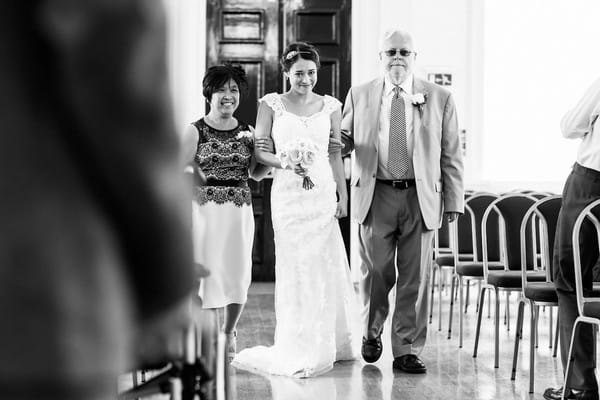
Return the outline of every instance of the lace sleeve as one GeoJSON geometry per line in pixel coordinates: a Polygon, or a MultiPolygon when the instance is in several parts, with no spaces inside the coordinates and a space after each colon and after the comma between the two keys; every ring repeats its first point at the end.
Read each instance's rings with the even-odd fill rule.
{"type": "Polygon", "coordinates": [[[277,93],[269,93],[262,97],[259,101],[259,102],[263,102],[264,101],[273,111],[276,117],[278,117],[282,115],[284,111],[284,107],[277,93]]]}
{"type": "Polygon", "coordinates": [[[328,114],[330,114],[341,108],[342,104],[340,101],[333,97],[325,94],[324,99],[324,111],[328,114]]]}

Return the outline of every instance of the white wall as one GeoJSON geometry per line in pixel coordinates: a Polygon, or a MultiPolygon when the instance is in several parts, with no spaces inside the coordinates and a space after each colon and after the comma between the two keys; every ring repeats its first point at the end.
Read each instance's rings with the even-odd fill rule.
{"type": "Polygon", "coordinates": [[[596,0],[505,0],[485,2],[485,56],[483,61],[484,79],[484,128],[485,136],[481,148],[483,159],[482,174],[486,179],[499,182],[514,181],[524,182],[523,186],[541,185],[558,192],[575,158],[577,141],[569,141],[562,138],[559,127],[560,120],[566,111],[573,106],[586,87],[600,75],[600,53],[598,43],[600,36],[600,2],[596,0]]]}
{"type": "Polygon", "coordinates": [[[167,17],[169,41],[169,67],[175,117],[177,127],[181,133],[186,125],[204,115],[205,109],[205,103],[202,93],[202,79],[205,71],[206,47],[206,0],[163,0],[167,17]]]}

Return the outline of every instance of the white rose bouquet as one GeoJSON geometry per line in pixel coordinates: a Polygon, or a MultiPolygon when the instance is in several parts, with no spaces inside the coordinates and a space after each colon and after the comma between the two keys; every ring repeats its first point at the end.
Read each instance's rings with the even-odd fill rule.
{"type": "Polygon", "coordinates": [[[283,168],[291,167],[292,169],[298,166],[302,167],[305,171],[303,175],[303,187],[306,191],[311,189],[315,186],[308,174],[308,169],[314,162],[316,156],[317,148],[315,143],[299,140],[290,143],[277,154],[283,168]]]}

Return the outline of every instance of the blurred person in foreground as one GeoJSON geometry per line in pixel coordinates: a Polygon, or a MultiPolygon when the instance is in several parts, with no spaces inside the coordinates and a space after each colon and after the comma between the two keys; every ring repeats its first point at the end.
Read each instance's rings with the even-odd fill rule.
{"type": "Polygon", "coordinates": [[[189,199],[186,195],[178,137],[173,128],[166,80],[165,29],[161,2],[148,0],[60,0],[32,1],[11,0],[0,2],[0,88],[0,211],[0,399],[115,399],[116,376],[131,364],[131,344],[138,339],[134,333],[153,331],[156,340],[178,326],[182,309],[194,283],[189,220],[189,199]]]}
{"type": "MultiPolygon", "coordinates": [[[[598,119],[600,112],[600,78],[591,85],[572,110],[565,115],[561,122],[561,130],[564,137],[571,139],[581,139],[575,163],[563,189],[562,200],[554,246],[553,272],[558,301],[561,358],[563,369],[566,373],[569,350],[574,322],[579,315],[576,294],[572,239],[573,227],[580,212],[589,204],[600,197],[600,123],[598,119]]],[[[563,387],[545,389],[544,398],[550,400],[563,398],[595,400],[599,398],[597,380],[595,374],[595,337],[592,326],[588,324],[581,324],[573,343],[573,368],[568,393],[563,393],[563,387]]],[[[594,279],[594,268],[598,260],[598,246],[595,229],[588,220],[582,227],[580,241],[582,277],[585,292],[591,292],[594,279]]]]}

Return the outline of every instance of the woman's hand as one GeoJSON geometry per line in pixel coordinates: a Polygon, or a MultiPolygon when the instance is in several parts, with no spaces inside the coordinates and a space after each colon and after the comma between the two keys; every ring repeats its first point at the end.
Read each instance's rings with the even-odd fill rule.
{"type": "Polygon", "coordinates": [[[259,138],[255,138],[255,147],[262,151],[270,153],[274,153],[274,147],[272,139],[269,137],[263,137],[259,138]]]}
{"type": "Polygon", "coordinates": [[[307,170],[303,168],[300,164],[297,164],[294,168],[294,172],[298,175],[302,177],[306,176],[307,170]]]}
{"type": "Polygon", "coordinates": [[[344,200],[341,200],[337,202],[335,216],[338,220],[347,216],[347,206],[348,202],[344,200]]]}
{"type": "Polygon", "coordinates": [[[256,137],[256,133],[254,128],[251,126],[247,126],[254,136],[254,144],[256,148],[262,151],[275,154],[274,153],[274,146],[272,138],[270,136],[266,137],[256,137]]]}

